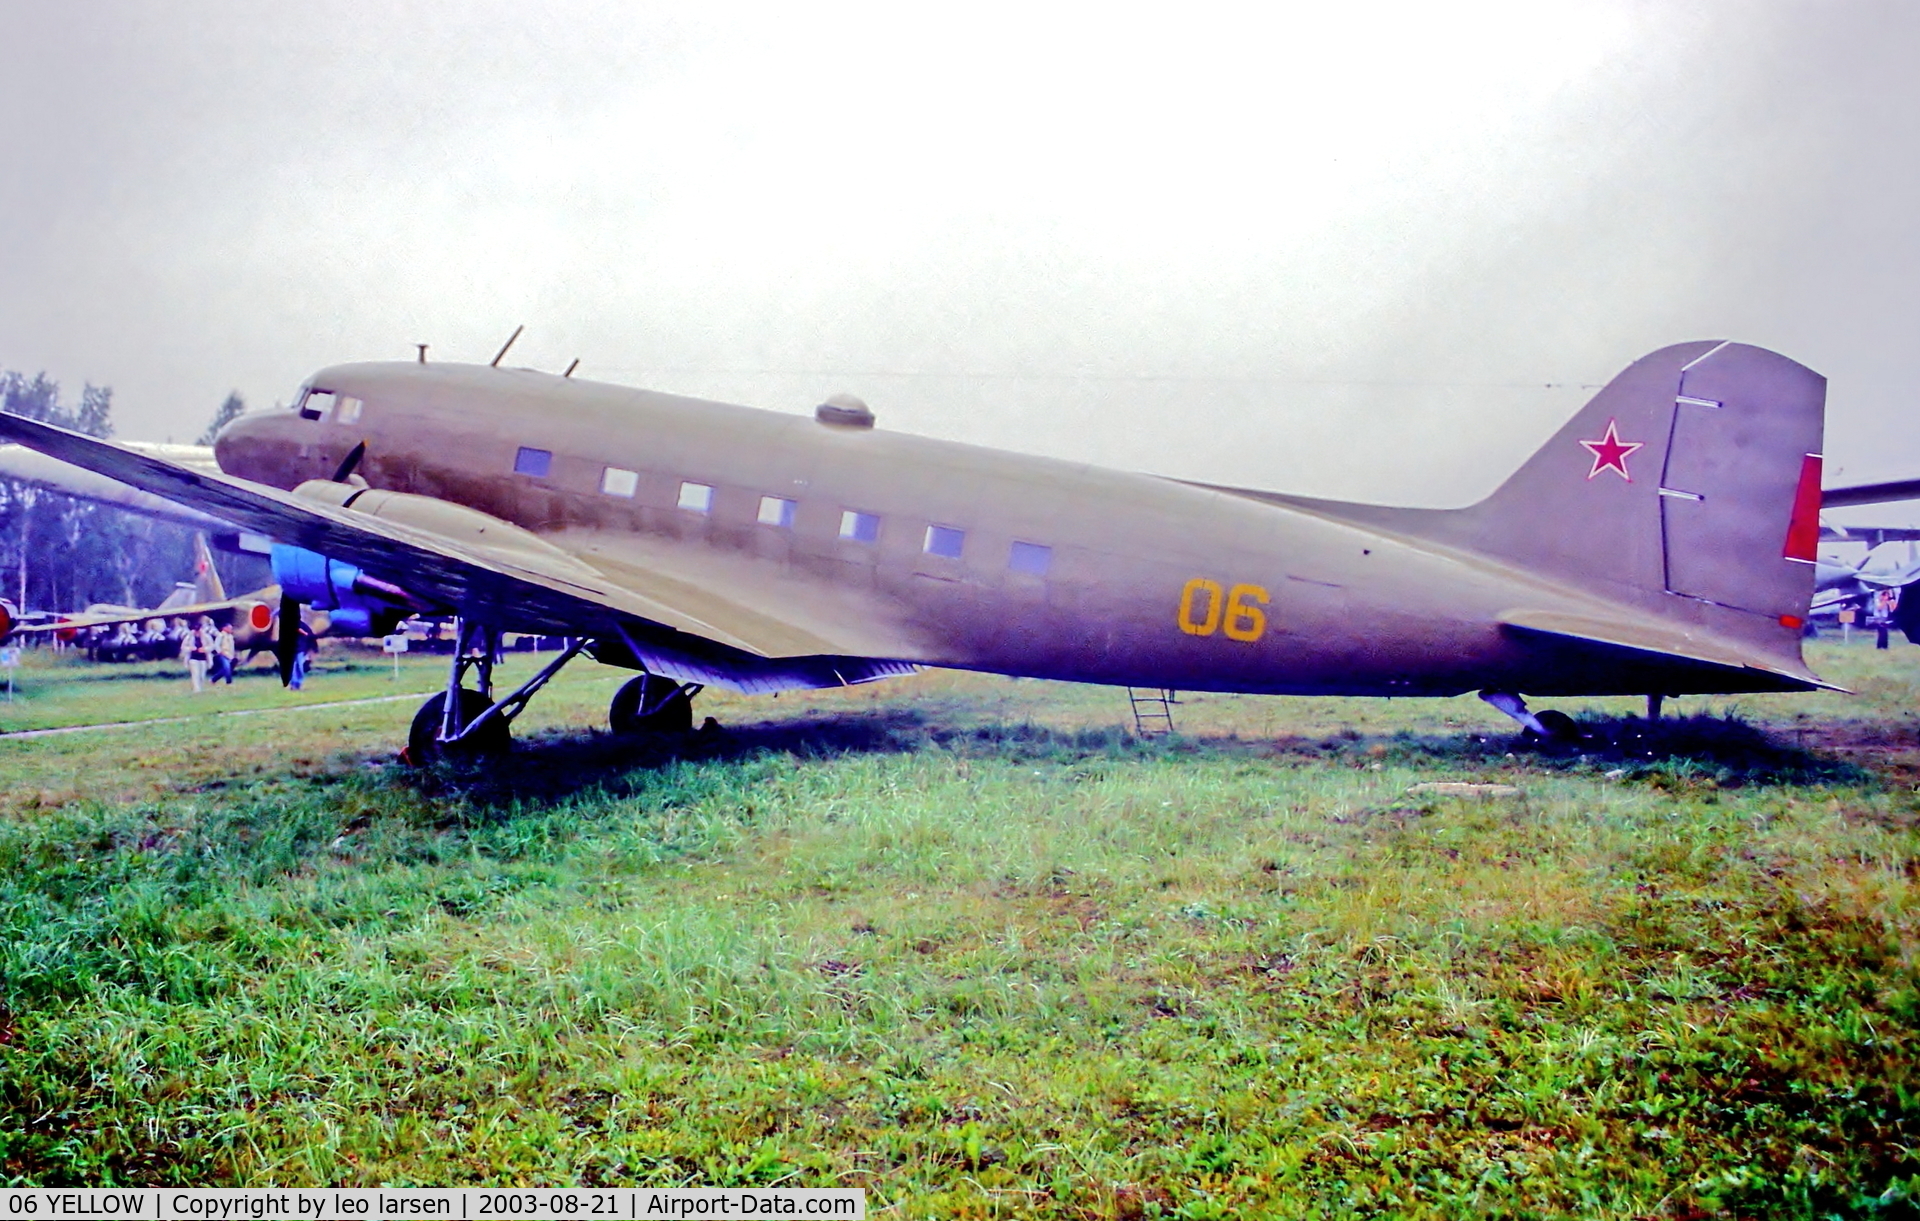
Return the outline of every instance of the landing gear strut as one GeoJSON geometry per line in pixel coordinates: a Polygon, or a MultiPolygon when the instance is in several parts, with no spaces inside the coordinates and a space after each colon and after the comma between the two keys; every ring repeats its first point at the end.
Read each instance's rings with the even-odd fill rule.
{"type": "Polygon", "coordinates": [[[413,717],[406,759],[417,766],[452,760],[492,760],[504,755],[512,747],[510,724],[531,699],[560,670],[587,647],[589,641],[572,638],[556,658],[503,699],[494,700],[492,674],[500,653],[500,631],[487,625],[462,619],[456,622],[456,643],[445,690],[429,699],[413,717]],[[475,680],[473,689],[463,685],[470,672],[475,680]]]}
{"type": "Polygon", "coordinates": [[[1544,710],[1536,714],[1529,711],[1523,698],[1516,693],[1487,690],[1479,693],[1481,699],[1511,718],[1524,729],[1547,741],[1562,742],[1577,741],[1581,735],[1578,726],[1570,716],[1556,710],[1544,710]]]}
{"type": "MultiPolygon", "coordinates": [[[[495,700],[492,674],[500,656],[500,632],[489,625],[464,619],[456,621],[455,646],[445,690],[428,699],[413,717],[405,760],[419,767],[445,761],[492,761],[510,751],[512,743],[510,724],[529,702],[564,666],[594,643],[587,639],[569,639],[560,654],[510,694],[495,700]]],[[[661,675],[644,673],[623,685],[613,698],[608,718],[615,734],[686,734],[692,730],[692,697],[704,688],[698,683],[678,682],[661,675]]]]}
{"type": "Polygon", "coordinates": [[[692,697],[703,689],[702,684],[676,682],[661,675],[642,674],[623,685],[614,696],[609,709],[609,723],[614,734],[685,734],[692,730],[692,697]]]}

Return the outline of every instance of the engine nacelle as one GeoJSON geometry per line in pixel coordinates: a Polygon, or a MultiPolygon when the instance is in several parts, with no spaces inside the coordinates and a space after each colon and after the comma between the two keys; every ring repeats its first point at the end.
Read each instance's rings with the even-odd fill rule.
{"type": "Polygon", "coordinates": [[[328,558],[310,550],[283,544],[274,544],[269,553],[274,578],[285,595],[320,610],[333,610],[360,603],[354,585],[364,575],[357,566],[328,558]]]}
{"type": "Polygon", "coordinates": [[[363,636],[388,634],[399,621],[418,609],[405,592],[368,576],[355,565],[326,557],[313,551],[284,544],[274,544],[269,552],[273,573],[284,595],[328,614],[329,628],[337,634],[363,636]]]}

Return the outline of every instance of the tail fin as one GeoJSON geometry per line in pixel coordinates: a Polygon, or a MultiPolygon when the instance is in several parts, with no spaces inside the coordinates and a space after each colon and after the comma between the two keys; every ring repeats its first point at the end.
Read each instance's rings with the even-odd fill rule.
{"type": "Polygon", "coordinates": [[[1746,345],[1706,341],[1676,345],[1645,356],[1615,378],[1489,498],[1466,509],[1434,516],[1431,533],[1600,595],[1747,642],[1799,668],[1799,641],[1814,589],[1825,378],[1777,353],[1746,345]]]}
{"type": "Polygon", "coordinates": [[[194,535],[194,596],[197,603],[219,602],[227,599],[223,583],[214,564],[205,534],[197,531],[194,535]]]}

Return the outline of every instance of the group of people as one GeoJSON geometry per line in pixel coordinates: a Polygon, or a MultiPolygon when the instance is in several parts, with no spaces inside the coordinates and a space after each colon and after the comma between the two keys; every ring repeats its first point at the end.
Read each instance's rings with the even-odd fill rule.
{"type": "Polygon", "coordinates": [[[201,616],[196,625],[189,629],[181,639],[179,657],[187,665],[192,692],[200,692],[208,681],[232,685],[237,653],[234,634],[226,624],[215,626],[209,617],[201,616]]]}
{"type": "Polygon", "coordinates": [[[114,626],[85,629],[79,641],[94,660],[116,662],[147,660],[161,660],[178,656],[181,650],[181,643],[191,630],[184,619],[177,617],[170,620],[156,617],[141,624],[129,621],[114,626]]]}

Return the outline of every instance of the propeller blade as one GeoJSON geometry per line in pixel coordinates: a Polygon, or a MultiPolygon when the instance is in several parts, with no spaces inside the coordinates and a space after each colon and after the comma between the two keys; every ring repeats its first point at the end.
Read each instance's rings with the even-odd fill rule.
{"type": "Polygon", "coordinates": [[[333,482],[345,482],[354,471],[365,455],[367,448],[367,441],[363,439],[353,447],[343,459],[333,476],[333,482]]]}
{"type": "Polygon", "coordinates": [[[292,597],[282,596],[274,650],[283,687],[290,685],[295,661],[299,647],[300,603],[292,597]]]}

